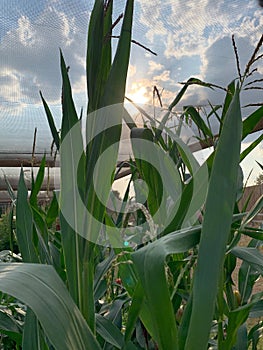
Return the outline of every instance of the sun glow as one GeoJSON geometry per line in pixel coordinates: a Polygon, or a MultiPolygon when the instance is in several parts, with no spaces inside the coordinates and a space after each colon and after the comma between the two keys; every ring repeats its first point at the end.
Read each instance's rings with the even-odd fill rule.
{"type": "Polygon", "coordinates": [[[138,104],[145,104],[149,103],[149,99],[148,92],[146,87],[141,85],[142,84],[133,83],[130,91],[128,91],[127,96],[130,99],[134,102],[138,104]]]}

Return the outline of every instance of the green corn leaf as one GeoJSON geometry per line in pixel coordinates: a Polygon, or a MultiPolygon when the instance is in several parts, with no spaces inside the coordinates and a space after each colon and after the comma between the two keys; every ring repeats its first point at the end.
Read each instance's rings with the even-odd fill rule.
{"type": "Polygon", "coordinates": [[[98,314],[96,314],[96,329],[99,335],[107,342],[113,345],[118,349],[122,349],[124,345],[124,338],[121,332],[111,321],[104,317],[98,314]]]}
{"type": "Polygon", "coordinates": [[[75,108],[73,100],[72,95],[71,87],[68,75],[68,70],[65,63],[62,53],[62,51],[60,51],[60,62],[61,66],[62,82],[62,110],[63,114],[62,118],[61,137],[61,141],[64,141],[63,140],[67,134],[71,129],[78,121],[78,117],[75,108]]]}
{"type": "MultiPolygon", "coordinates": [[[[190,78],[187,82],[179,92],[172,102],[169,106],[169,111],[170,111],[179,103],[186,91],[189,86],[189,83],[193,82],[195,78],[190,78]]],[[[166,122],[166,120],[164,120],[164,125],[166,122]]]]}
{"type": "Polygon", "coordinates": [[[136,321],[138,320],[140,313],[144,300],[144,294],[141,283],[139,282],[138,282],[133,295],[131,304],[128,315],[128,319],[126,324],[125,335],[125,340],[126,342],[131,339],[131,337],[136,325],[136,321]]]}
{"type": "Polygon", "coordinates": [[[123,118],[126,124],[130,129],[131,130],[132,128],[136,128],[137,126],[133,119],[130,115],[128,111],[124,108],[123,118]]]}
{"type": "Polygon", "coordinates": [[[127,343],[126,343],[122,349],[123,350],[141,350],[141,347],[139,347],[136,345],[135,345],[130,341],[127,343]]]}
{"type": "Polygon", "coordinates": [[[233,350],[247,350],[248,344],[248,340],[247,327],[245,323],[238,328],[237,335],[237,340],[235,345],[233,348],[233,350]]]}
{"type": "Polygon", "coordinates": [[[192,106],[186,106],[188,107],[184,107],[185,111],[184,113],[191,116],[191,118],[196,125],[203,134],[205,138],[208,137],[213,138],[213,135],[211,131],[202,118],[195,108],[192,106]]]}
{"type": "Polygon", "coordinates": [[[262,229],[258,229],[250,227],[246,227],[242,230],[240,230],[240,234],[241,233],[257,240],[263,240],[263,231],[262,229]]]}
{"type": "Polygon", "coordinates": [[[129,298],[128,297],[124,297],[119,299],[114,300],[109,308],[107,315],[107,319],[109,320],[116,326],[120,329],[121,329],[122,325],[122,311],[123,307],[129,300],[129,298]]]}
{"type": "Polygon", "coordinates": [[[221,121],[220,128],[220,133],[221,133],[223,122],[229,107],[231,103],[235,93],[236,89],[235,84],[235,80],[234,80],[228,85],[227,90],[227,94],[226,94],[223,106],[221,121]]]}
{"type": "Polygon", "coordinates": [[[51,226],[55,221],[58,216],[58,210],[59,208],[56,194],[54,192],[52,200],[50,204],[45,218],[48,228],[52,227],[51,226]]]}
{"type": "Polygon", "coordinates": [[[248,334],[248,339],[251,344],[252,342],[252,350],[258,350],[258,346],[257,346],[260,340],[261,337],[262,339],[263,327],[263,321],[262,321],[258,323],[253,327],[251,328],[248,334]]]}
{"type": "MultiPolygon", "coordinates": [[[[260,274],[255,267],[251,266],[248,262],[244,261],[242,261],[242,263],[239,269],[238,274],[238,288],[240,293],[241,299],[240,303],[242,305],[246,304],[251,296],[256,280],[259,278],[260,274]]],[[[253,248],[254,248],[258,247],[259,243],[260,242],[254,239],[249,242],[249,243],[248,247],[253,248]]],[[[234,254],[229,255],[235,258],[236,258],[234,254]]]]}
{"type": "Polygon", "coordinates": [[[18,186],[17,200],[16,211],[16,233],[18,245],[24,262],[35,262],[33,263],[39,262],[34,244],[33,235],[33,216],[32,211],[28,202],[28,193],[24,179],[23,169],[21,169],[19,181],[18,186]]]}
{"type": "Polygon", "coordinates": [[[80,302],[80,295],[81,291],[80,286],[81,286],[80,275],[81,271],[80,270],[80,258],[78,249],[79,247],[79,240],[77,234],[74,230],[68,223],[62,214],[60,214],[60,219],[62,243],[64,253],[64,257],[67,277],[67,282],[70,293],[73,299],[78,306],[80,302]],[[75,262],[72,264],[73,260],[75,262]]]}
{"type": "Polygon", "coordinates": [[[164,231],[164,233],[168,233],[180,229],[184,225],[189,225],[189,219],[197,221],[196,214],[203,206],[206,198],[207,192],[208,182],[207,165],[205,162],[203,165],[193,173],[193,176],[190,180],[184,187],[181,195],[180,202],[179,206],[173,218],[169,224],[164,231]]]}
{"type": "Polygon", "coordinates": [[[243,122],[243,132],[242,139],[243,139],[251,133],[257,124],[261,121],[263,113],[263,106],[259,108],[246,118],[243,122]]]}
{"type": "Polygon", "coordinates": [[[94,277],[94,295],[96,295],[98,290],[99,290],[101,283],[103,283],[103,278],[111,266],[113,260],[115,256],[114,252],[112,249],[109,255],[109,256],[96,266],[94,277]]]}
{"type": "Polygon", "coordinates": [[[242,125],[239,96],[239,89],[237,89],[227,111],[224,121],[214,160],[210,181],[206,203],[206,209],[203,224],[198,257],[193,286],[193,305],[187,340],[186,341],[185,350],[202,350],[207,347],[214,311],[220,276],[224,261],[226,246],[228,240],[236,197],[240,147],[241,141],[242,125]],[[225,176],[223,169],[227,170],[229,176],[225,176]],[[226,152],[226,150],[231,150],[231,152],[226,152]]]}
{"type": "Polygon", "coordinates": [[[48,121],[49,125],[57,150],[59,150],[60,146],[60,139],[59,134],[55,125],[54,120],[54,119],[50,110],[41,92],[40,93],[40,94],[44,107],[48,121]]]}
{"type": "Polygon", "coordinates": [[[96,0],[91,14],[89,25],[88,38],[87,53],[86,60],[87,82],[88,97],[89,101],[89,106],[88,111],[92,112],[97,109],[100,98],[101,91],[100,87],[101,79],[102,71],[101,73],[102,65],[102,61],[101,61],[103,45],[104,37],[104,0],[96,0]]]}
{"type": "Polygon", "coordinates": [[[67,281],[71,295],[78,306],[80,306],[81,300],[82,267],[81,263],[83,247],[83,238],[78,235],[82,228],[83,222],[83,212],[79,207],[79,203],[76,199],[78,195],[79,188],[83,189],[85,186],[85,177],[79,171],[76,176],[76,169],[85,163],[85,157],[83,154],[83,143],[80,125],[73,101],[71,87],[65,62],[62,53],[60,54],[61,64],[61,70],[63,83],[62,92],[62,109],[63,115],[62,119],[61,140],[62,141],[60,149],[61,170],[60,210],[61,208],[60,217],[62,242],[67,275],[67,281]],[[73,220],[69,223],[62,213],[69,207],[73,220]],[[79,160],[78,158],[82,153],[82,156],[79,160]]]}
{"type": "Polygon", "coordinates": [[[126,5],[120,36],[118,44],[114,58],[105,87],[104,95],[102,99],[102,107],[118,103],[123,103],[125,94],[126,80],[129,63],[130,52],[131,42],[132,26],[133,14],[134,0],[127,0],[126,5]]]}
{"type": "Polygon", "coordinates": [[[71,298],[65,286],[56,273],[52,266],[36,264],[10,264],[2,263],[0,266],[0,288],[3,292],[11,295],[20,300],[31,308],[38,319],[45,333],[52,344],[58,350],[99,350],[101,349],[83,317],[71,298]]]}
{"type": "MultiPolygon", "coordinates": [[[[243,261],[239,270],[238,277],[238,287],[241,297],[241,303],[242,305],[248,302],[249,298],[250,298],[253,291],[254,285],[257,279],[259,278],[260,274],[256,268],[250,265],[245,261],[243,261]]],[[[234,256],[233,253],[232,256],[234,256]]]]}
{"type": "MultiPolygon", "coordinates": [[[[149,210],[152,216],[156,213],[160,206],[162,200],[163,194],[163,186],[160,175],[158,171],[152,164],[150,160],[154,146],[152,132],[148,129],[135,128],[131,130],[131,138],[133,150],[137,167],[141,176],[147,183],[149,193],[148,194],[147,202],[149,210]],[[148,150],[148,153],[146,149],[146,156],[147,161],[145,161],[143,156],[145,149],[146,144],[142,147],[138,147],[138,140],[148,141],[146,142],[153,148],[148,150]]],[[[156,158],[156,153],[152,155],[156,158]]],[[[163,217],[161,213],[159,214],[163,217]]]]}
{"type": "Polygon", "coordinates": [[[262,293],[260,293],[251,298],[251,302],[245,305],[239,307],[229,312],[227,330],[227,336],[223,341],[221,346],[223,350],[233,350],[231,349],[238,350],[245,350],[248,348],[248,344],[247,340],[248,340],[246,327],[245,323],[249,316],[250,312],[253,307],[259,303],[262,293]]]}
{"type": "MultiPolygon", "coordinates": [[[[158,344],[159,350],[174,350],[178,349],[178,336],[173,307],[170,298],[170,293],[168,289],[165,273],[165,260],[168,255],[172,254],[181,253],[187,251],[198,244],[200,235],[200,225],[194,228],[175,232],[165,236],[152,243],[132,254],[132,258],[136,267],[137,272],[142,285],[145,297],[147,300],[148,312],[151,318],[152,324],[151,334],[158,344]]],[[[142,313],[142,321],[144,316],[142,313]]]]}
{"type": "Polygon", "coordinates": [[[57,245],[51,242],[49,242],[50,259],[52,260],[52,266],[53,266],[60,277],[65,283],[67,283],[66,278],[66,273],[64,263],[64,258],[62,249],[57,247],[57,245]]]}
{"type": "Polygon", "coordinates": [[[242,222],[241,229],[242,229],[247,225],[254,219],[257,214],[259,214],[263,207],[263,194],[256,202],[250,210],[243,219],[242,222]]]}
{"type": "Polygon", "coordinates": [[[263,315],[263,300],[259,300],[258,302],[254,304],[250,311],[249,317],[252,318],[261,318],[263,315]]]}
{"type": "Polygon", "coordinates": [[[87,160],[86,183],[86,190],[85,203],[89,211],[97,221],[93,220],[93,222],[88,224],[85,221],[85,230],[88,239],[94,242],[99,234],[105,213],[105,204],[108,199],[113,179],[112,175],[115,169],[118,153],[118,144],[121,134],[121,127],[123,111],[123,105],[127,73],[129,61],[131,40],[131,32],[133,13],[133,0],[127,0],[121,32],[116,52],[108,77],[103,95],[99,107],[110,106],[104,109],[103,108],[88,116],[87,121],[87,160]],[[112,146],[110,155],[103,157],[102,156],[109,147],[112,146]],[[96,136],[95,133],[97,129],[101,130],[104,125],[103,131],[96,136]],[[102,173],[107,175],[107,180],[101,176],[102,173]]]}
{"type": "Polygon", "coordinates": [[[246,262],[256,269],[262,276],[263,274],[263,255],[257,248],[247,247],[236,247],[231,250],[232,254],[246,262]]]}
{"type": "Polygon", "coordinates": [[[45,217],[44,213],[41,212],[40,209],[33,206],[34,207],[31,207],[33,215],[35,227],[39,230],[39,232],[41,235],[43,242],[47,247],[48,243],[48,228],[45,221],[45,217]]]}
{"type": "Polygon", "coordinates": [[[259,165],[262,170],[263,170],[263,165],[256,161],[258,165],[259,165]]]}
{"type": "Polygon", "coordinates": [[[215,87],[220,88],[220,87],[213,84],[204,82],[197,78],[192,77],[188,79],[186,83],[181,83],[184,85],[183,87],[173,101],[169,106],[168,108],[170,111],[176,106],[183,96],[189,86],[194,85],[198,85],[210,88],[211,89],[213,89],[215,87]]]}
{"type": "Polygon", "coordinates": [[[5,173],[4,175],[4,179],[7,186],[7,189],[9,196],[14,204],[15,200],[16,202],[16,195],[5,173]]]}
{"type": "Polygon", "coordinates": [[[46,225],[45,221],[42,216],[37,209],[33,207],[32,209],[34,226],[34,234],[37,236],[38,240],[37,250],[40,262],[44,264],[44,263],[51,264],[50,253],[49,255],[48,229],[46,225]]]}
{"type": "Polygon", "coordinates": [[[184,350],[187,337],[188,333],[189,326],[191,317],[192,305],[192,295],[190,294],[188,301],[184,310],[180,324],[178,328],[179,348],[179,350],[184,350]]]}
{"type": "MultiPolygon", "coordinates": [[[[163,201],[170,195],[174,203],[172,212],[168,216],[166,207],[163,213],[160,209],[160,223],[165,226],[164,233],[168,233],[180,228],[187,214],[187,220],[192,220],[194,216],[203,204],[206,196],[208,175],[206,165],[200,167],[198,163],[187,147],[179,137],[174,140],[183,160],[192,174],[193,178],[187,185],[183,186],[180,177],[178,170],[174,165],[168,154],[164,152],[158,145],[150,141],[150,130],[140,129],[136,128],[132,130],[132,145],[138,167],[141,174],[148,185],[149,189],[148,203],[151,214],[153,215],[163,201]],[[150,144],[140,143],[140,139],[149,141],[150,144]],[[147,159],[147,162],[139,161],[139,159],[147,159]]],[[[165,131],[172,137],[171,131],[165,127],[165,131]]]]}
{"type": "Polygon", "coordinates": [[[9,332],[16,333],[19,338],[19,335],[21,339],[21,327],[20,327],[18,322],[10,315],[3,311],[0,311],[0,328],[1,332],[3,330],[9,332]]]}
{"type": "Polygon", "coordinates": [[[35,207],[37,207],[37,196],[39,193],[41,189],[41,187],[43,183],[45,173],[46,157],[44,156],[42,160],[35,180],[33,186],[32,184],[32,188],[30,196],[30,204],[35,207]]]}
{"type": "Polygon", "coordinates": [[[190,78],[179,92],[171,103],[168,108],[168,111],[164,116],[161,121],[160,126],[157,131],[156,135],[157,141],[161,135],[162,132],[164,127],[166,124],[170,116],[170,114],[172,110],[180,101],[184,95],[189,86],[195,83],[196,82],[198,82],[198,80],[194,78],[190,78]]]}
{"type": "Polygon", "coordinates": [[[113,0],[108,3],[107,9],[100,9],[100,13],[97,13],[97,18],[96,25],[93,27],[91,23],[90,31],[92,27],[93,37],[91,37],[88,43],[88,53],[93,49],[89,50],[89,47],[96,46],[95,52],[99,51],[96,53],[102,55],[93,57],[94,59],[94,64],[89,65],[87,60],[87,72],[93,69],[96,71],[91,73],[94,80],[91,84],[88,85],[88,91],[91,96],[94,100],[89,101],[88,111],[91,112],[99,108],[102,96],[103,96],[105,88],[112,62],[111,33],[112,35],[112,18],[113,0]],[[103,33],[101,29],[97,30],[96,26],[99,22],[101,27],[103,26],[103,33]],[[101,12],[103,12],[103,25],[101,22],[101,12]],[[97,75],[93,75],[97,72],[97,75]],[[92,91],[89,90],[92,88],[92,91]],[[101,46],[101,53],[100,51],[101,46]]]}
{"type": "Polygon", "coordinates": [[[38,321],[35,315],[30,308],[28,308],[26,314],[24,327],[23,334],[23,349],[32,350],[40,349],[42,350],[40,343],[40,337],[41,337],[40,333],[40,329],[38,321]]]}
{"type": "Polygon", "coordinates": [[[257,139],[252,142],[241,154],[240,157],[240,161],[243,161],[247,155],[251,153],[262,141],[263,139],[263,135],[260,135],[257,139]]]}
{"type": "Polygon", "coordinates": [[[107,80],[109,72],[111,67],[112,61],[112,47],[111,43],[112,27],[112,17],[113,5],[113,1],[109,1],[111,2],[108,2],[107,9],[104,10],[104,16],[103,37],[102,49],[101,64],[99,73],[101,77],[101,83],[100,88],[101,96],[104,91],[105,84],[107,80]]]}
{"type": "MultiPolygon", "coordinates": [[[[240,307],[232,311],[230,311],[228,320],[227,335],[226,339],[223,341],[222,348],[224,350],[232,350],[238,339],[238,334],[240,330],[240,329],[247,319],[249,315],[250,309],[252,308],[253,304],[249,304],[242,307],[240,307]]],[[[236,348],[236,347],[233,349],[247,349],[247,344],[243,342],[243,348],[236,348]]]]}

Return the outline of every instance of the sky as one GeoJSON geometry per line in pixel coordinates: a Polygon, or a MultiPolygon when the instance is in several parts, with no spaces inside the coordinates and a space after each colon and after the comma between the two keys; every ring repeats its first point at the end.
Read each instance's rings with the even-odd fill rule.
{"type": "MultiPolygon", "coordinates": [[[[0,7],[0,151],[30,152],[32,147],[34,128],[38,127],[37,150],[50,149],[51,137],[39,93],[41,89],[59,125],[61,113],[60,101],[61,97],[61,80],[59,64],[59,48],[61,48],[66,62],[70,67],[70,78],[78,114],[87,102],[85,68],[86,40],[89,17],[93,4],[93,0],[80,0],[76,1],[64,0],[2,0],[0,7]]],[[[239,56],[241,71],[243,71],[263,31],[263,11],[256,0],[187,0],[135,0],[133,39],[157,54],[155,55],[135,44],[132,47],[126,95],[137,103],[152,104],[153,86],[157,87],[161,95],[165,107],[170,103],[182,87],[179,83],[193,77],[225,87],[232,80],[237,77],[236,63],[231,38],[234,33],[239,56]]],[[[208,106],[208,101],[212,104],[221,104],[224,96],[223,91],[204,88],[190,87],[178,108],[179,113],[183,105],[208,106]]],[[[252,184],[259,171],[255,161],[263,162],[263,147],[262,142],[253,153],[249,161],[244,162],[243,168],[246,176],[254,169],[250,180],[252,184]]],[[[242,94],[242,105],[263,102],[263,90],[249,90],[242,94]]],[[[263,60],[258,60],[257,70],[250,79],[263,79],[263,60]]],[[[114,8],[114,20],[122,13],[124,1],[116,0],[114,8]]],[[[243,118],[253,111],[249,108],[242,108],[243,118]]],[[[120,23],[114,30],[113,34],[118,35],[120,28],[120,23]]],[[[250,138],[242,145],[243,149],[249,145],[250,138]]]]}

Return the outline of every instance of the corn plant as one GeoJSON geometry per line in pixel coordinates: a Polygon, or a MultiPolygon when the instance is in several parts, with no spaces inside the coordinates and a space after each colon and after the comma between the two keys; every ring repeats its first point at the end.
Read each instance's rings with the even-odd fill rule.
{"type": "Polygon", "coordinates": [[[244,74],[228,86],[222,108],[212,107],[210,112],[220,119],[220,129],[216,142],[210,129],[193,106],[186,106],[182,118],[191,118],[201,132],[201,142],[206,143],[213,142],[214,150],[204,164],[200,165],[185,142],[180,137],[180,127],[173,132],[167,125],[168,118],[188,88],[196,84],[212,88],[217,87],[193,78],[189,79],[169,107],[161,121],[157,121],[141,108],[140,112],[151,122],[140,129],[123,106],[131,40],[133,1],[127,0],[117,50],[112,60],[111,39],[113,1],[96,0],[90,19],[87,55],[87,81],[88,99],[86,120],[80,120],[75,109],[67,67],[61,51],[60,56],[62,80],[62,116],[61,135],[56,129],[50,108],[41,93],[41,97],[55,144],[60,153],[61,169],[60,189],[47,208],[40,208],[37,199],[44,178],[45,157],[34,180],[32,176],[32,189],[29,199],[22,169],[20,177],[16,205],[16,236],[23,263],[0,263],[0,289],[4,294],[3,301],[9,295],[27,305],[25,317],[20,319],[0,308],[0,330],[16,342],[17,348],[32,349],[125,349],[200,350],[211,348],[222,350],[256,348],[262,324],[258,323],[249,332],[246,325],[247,318],[262,316],[262,293],[254,294],[253,285],[262,272],[263,257],[258,248],[263,238],[263,230],[250,228],[249,223],[262,208],[262,197],[249,212],[239,210],[237,205],[243,186],[239,164],[262,139],[261,135],[251,147],[240,154],[241,141],[251,133],[262,117],[263,106],[241,121],[240,93],[253,65],[258,59],[256,49],[244,74]],[[116,145],[120,139],[122,118],[131,129],[131,141],[134,157],[130,160],[131,178],[122,205],[127,207],[130,186],[134,181],[135,197],[133,214],[124,211],[112,217],[106,207],[115,173],[118,151],[116,145]],[[139,199],[141,192],[138,180],[144,180],[148,187],[148,196],[142,203],[139,199]],[[235,287],[232,277],[237,258],[243,260],[235,287]],[[247,248],[237,246],[242,234],[252,238],[247,248]],[[84,137],[82,126],[86,122],[86,133],[84,137]],[[105,153],[110,146],[111,153],[105,153]]]}

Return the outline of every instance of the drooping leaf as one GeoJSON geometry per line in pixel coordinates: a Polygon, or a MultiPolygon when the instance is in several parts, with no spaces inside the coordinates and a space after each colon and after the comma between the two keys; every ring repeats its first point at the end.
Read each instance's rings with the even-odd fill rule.
{"type": "Polygon", "coordinates": [[[232,254],[241,259],[252,265],[256,270],[262,274],[263,274],[263,255],[257,248],[247,247],[234,247],[231,251],[232,254]]]}
{"type": "MultiPolygon", "coordinates": [[[[177,329],[174,312],[167,284],[165,273],[165,260],[168,255],[187,251],[199,242],[200,226],[197,226],[191,229],[187,229],[169,234],[163,237],[132,254],[133,259],[142,285],[145,297],[147,301],[148,311],[152,324],[151,334],[158,344],[159,349],[164,350],[174,350],[178,349],[178,338],[177,329]]],[[[143,321],[145,315],[141,315],[143,321]]]]}
{"type": "Polygon", "coordinates": [[[263,135],[260,135],[257,139],[252,142],[241,154],[240,157],[240,161],[244,160],[246,156],[250,154],[262,141],[263,139],[263,135]]]}
{"type": "Polygon", "coordinates": [[[101,349],[83,317],[71,298],[65,286],[56,273],[52,266],[36,264],[13,264],[0,263],[0,289],[5,293],[12,295],[29,306],[37,317],[43,328],[45,333],[52,344],[58,350],[70,350],[74,349],[79,350],[99,350],[101,349]]]}
{"type": "Polygon", "coordinates": [[[185,111],[184,113],[191,116],[191,118],[198,128],[203,134],[204,138],[208,137],[213,138],[213,135],[211,131],[202,118],[195,108],[192,106],[188,106],[184,107],[185,111]]]}
{"type": "Polygon", "coordinates": [[[257,214],[259,214],[263,207],[263,194],[256,202],[247,214],[243,219],[241,228],[242,228],[249,224],[254,218],[257,214]]]}
{"type": "Polygon", "coordinates": [[[18,322],[10,315],[7,313],[3,311],[0,311],[0,329],[6,331],[16,333],[19,337],[19,334],[21,339],[21,327],[20,327],[18,322]]]}
{"type": "Polygon", "coordinates": [[[118,349],[122,349],[124,345],[124,338],[120,330],[109,320],[105,317],[102,316],[98,314],[96,314],[96,325],[98,334],[107,342],[113,345],[118,349]]]}
{"type": "Polygon", "coordinates": [[[246,118],[243,122],[243,130],[242,139],[243,139],[251,133],[262,118],[263,110],[263,106],[259,108],[246,118]]]}

